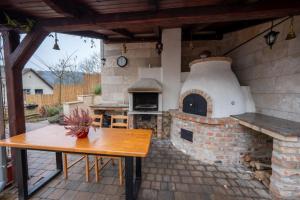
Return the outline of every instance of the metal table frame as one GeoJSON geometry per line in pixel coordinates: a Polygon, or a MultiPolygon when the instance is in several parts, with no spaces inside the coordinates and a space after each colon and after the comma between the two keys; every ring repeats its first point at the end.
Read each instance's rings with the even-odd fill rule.
{"type": "MultiPolygon", "coordinates": [[[[27,200],[36,192],[61,173],[63,169],[62,156],[62,152],[56,152],[56,170],[43,179],[35,186],[31,188],[28,187],[28,169],[27,154],[27,150],[18,148],[12,148],[15,152],[16,158],[16,174],[18,189],[18,195],[20,200],[27,200]]],[[[142,179],[142,163],[140,157],[130,157],[126,156],[125,159],[125,184],[126,200],[136,200],[137,198],[142,179]],[[133,175],[135,170],[135,176],[133,175]],[[135,160],[135,165],[134,163],[135,160]]],[[[40,151],[46,151],[44,150],[39,150],[40,151]]],[[[37,150],[39,149],[35,149],[33,150],[37,150]]]]}

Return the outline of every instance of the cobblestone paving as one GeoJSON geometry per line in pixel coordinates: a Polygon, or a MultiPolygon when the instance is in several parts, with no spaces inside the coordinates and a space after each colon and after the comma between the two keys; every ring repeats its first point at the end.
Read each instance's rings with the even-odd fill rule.
{"type": "MultiPolygon", "coordinates": [[[[213,165],[209,165],[190,158],[172,146],[168,140],[153,140],[150,154],[147,158],[143,160],[143,179],[138,198],[140,200],[212,200],[240,199],[242,200],[253,199],[270,199],[269,194],[264,186],[256,180],[251,179],[251,175],[242,168],[234,167],[228,167],[213,165]]],[[[33,196],[31,199],[64,199],[68,200],[72,199],[81,200],[115,200],[124,199],[124,186],[119,186],[117,170],[117,166],[108,165],[101,175],[101,179],[99,183],[95,182],[93,169],[91,172],[91,182],[85,183],[84,166],[84,160],[69,170],[69,180],[64,180],[62,175],[58,177],[33,196]]],[[[35,184],[45,175],[55,168],[54,159],[54,154],[47,152],[29,151],[30,184],[35,184]]],[[[17,193],[16,188],[12,186],[0,194],[0,199],[16,199],[17,193]]],[[[75,159],[74,155],[69,159],[75,159]]]]}

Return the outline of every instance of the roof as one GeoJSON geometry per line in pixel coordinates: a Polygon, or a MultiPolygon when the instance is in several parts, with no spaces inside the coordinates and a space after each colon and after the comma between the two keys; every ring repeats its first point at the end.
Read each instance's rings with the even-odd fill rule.
{"type": "Polygon", "coordinates": [[[32,72],[33,73],[42,81],[52,89],[53,89],[53,86],[49,83],[43,78],[34,70],[31,68],[24,68],[22,72],[23,75],[29,72],[32,72]]]}
{"type": "Polygon", "coordinates": [[[49,32],[59,32],[102,39],[108,42],[157,41],[160,37],[162,28],[167,28],[182,27],[183,31],[183,39],[189,40],[202,39],[222,39],[222,34],[273,19],[292,15],[296,15],[300,13],[300,0],[294,0],[202,0],[99,0],[11,0],[0,2],[0,22],[0,29],[5,30],[9,29],[4,13],[6,13],[10,18],[22,23],[29,19],[34,20],[34,22],[45,29],[49,32]]]}

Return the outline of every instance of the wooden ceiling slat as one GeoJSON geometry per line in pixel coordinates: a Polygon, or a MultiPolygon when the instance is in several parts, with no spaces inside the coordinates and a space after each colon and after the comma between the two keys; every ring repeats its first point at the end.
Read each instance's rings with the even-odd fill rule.
{"type": "Polygon", "coordinates": [[[195,7],[180,9],[171,9],[154,12],[143,12],[112,14],[99,15],[99,16],[92,19],[88,18],[76,19],[69,19],[47,20],[43,22],[47,29],[51,30],[62,29],[76,29],[74,30],[83,29],[94,29],[96,26],[109,29],[118,28],[127,28],[131,26],[169,26],[178,27],[184,24],[210,23],[219,22],[238,21],[245,20],[264,19],[282,17],[300,12],[300,2],[298,1],[287,0],[284,2],[270,5],[260,4],[256,4],[256,6],[229,6],[207,7],[195,7]],[[292,2],[292,4],[287,2],[292,2]]]}

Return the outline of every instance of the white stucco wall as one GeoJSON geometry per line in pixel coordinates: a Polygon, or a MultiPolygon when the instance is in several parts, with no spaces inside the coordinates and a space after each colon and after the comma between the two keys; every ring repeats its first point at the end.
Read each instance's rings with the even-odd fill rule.
{"type": "Polygon", "coordinates": [[[246,111],[246,107],[243,93],[238,81],[235,75],[231,70],[231,62],[224,60],[212,60],[208,61],[200,61],[196,63],[191,66],[191,71],[187,78],[182,87],[181,93],[194,89],[198,89],[206,93],[211,97],[212,101],[213,108],[212,117],[217,118],[227,117],[231,115],[240,114],[244,113],[246,111]]]}
{"type": "Polygon", "coordinates": [[[50,87],[43,81],[32,72],[30,71],[22,75],[23,85],[23,89],[30,89],[30,94],[35,94],[35,89],[43,89],[43,94],[53,94],[53,89],[50,87]]]}
{"type": "Polygon", "coordinates": [[[154,79],[160,82],[161,84],[162,74],[162,68],[160,67],[155,67],[151,68],[139,68],[138,73],[138,75],[139,79],[146,78],[154,79]]]}
{"type": "Polygon", "coordinates": [[[163,50],[161,56],[162,71],[163,93],[163,110],[166,111],[170,109],[178,109],[178,103],[181,84],[181,28],[175,28],[173,29],[164,29],[162,32],[162,36],[163,50]]]}

